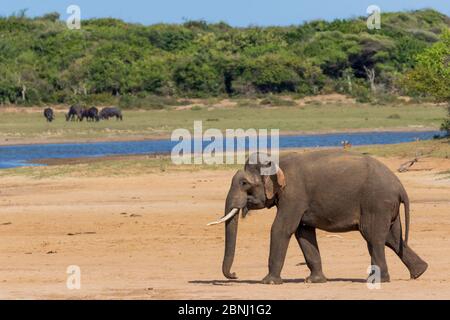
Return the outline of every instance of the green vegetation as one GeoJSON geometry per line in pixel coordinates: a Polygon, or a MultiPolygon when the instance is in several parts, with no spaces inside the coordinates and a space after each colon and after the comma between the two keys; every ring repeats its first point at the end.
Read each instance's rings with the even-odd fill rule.
{"type": "Polygon", "coordinates": [[[443,177],[442,179],[450,179],[450,170],[446,171],[439,173],[443,175],[443,177]]]}
{"type": "Polygon", "coordinates": [[[438,102],[448,102],[448,116],[442,124],[441,129],[447,131],[447,133],[450,137],[450,31],[446,31],[442,36],[442,40],[438,42],[431,47],[427,49],[417,57],[417,63],[414,69],[408,73],[405,81],[410,90],[417,93],[431,96],[438,102]]]}
{"type": "Polygon", "coordinates": [[[238,107],[220,108],[195,108],[191,110],[176,110],[176,108],[167,108],[163,110],[124,110],[124,121],[109,120],[97,123],[91,122],[66,122],[62,113],[56,113],[56,120],[50,124],[46,122],[41,112],[3,112],[0,118],[0,139],[7,139],[16,143],[24,142],[28,139],[40,139],[49,142],[54,141],[87,140],[95,138],[119,139],[138,137],[147,137],[168,136],[176,128],[193,128],[194,121],[202,120],[204,129],[213,128],[224,130],[228,128],[278,128],[281,132],[298,131],[316,132],[321,131],[344,131],[350,129],[387,129],[415,127],[420,126],[437,129],[445,113],[445,109],[441,107],[421,105],[381,106],[376,107],[362,104],[348,105],[337,104],[329,105],[316,105],[312,104],[302,107],[263,107],[257,102],[253,102],[253,106],[246,100],[248,105],[242,107],[238,100],[238,107]],[[255,117],[255,108],[258,108],[257,117],[255,117]]]}
{"type": "Polygon", "coordinates": [[[163,102],[155,103],[155,96],[200,97],[250,95],[269,93],[289,93],[301,96],[332,92],[340,92],[356,97],[358,101],[388,104],[395,100],[395,95],[404,93],[400,80],[402,75],[416,64],[415,57],[435,43],[450,25],[450,18],[433,10],[422,10],[408,13],[384,13],[382,30],[368,30],[364,17],[350,20],[314,21],[297,26],[233,28],[224,23],[210,24],[203,21],[190,21],[180,25],[163,24],[148,26],[127,23],[113,18],[83,20],[81,30],[69,30],[56,14],[50,13],[38,18],[28,18],[23,14],[0,18],[0,104],[66,104],[77,102],[88,104],[116,103],[124,107],[141,107],[150,104],[160,109],[163,102]]]}
{"type": "Polygon", "coordinates": [[[432,96],[439,102],[450,102],[450,31],[446,31],[442,36],[442,40],[436,43],[417,56],[417,63],[412,71],[409,72],[406,78],[406,84],[409,85],[411,91],[415,91],[420,94],[424,94],[432,96]]]}

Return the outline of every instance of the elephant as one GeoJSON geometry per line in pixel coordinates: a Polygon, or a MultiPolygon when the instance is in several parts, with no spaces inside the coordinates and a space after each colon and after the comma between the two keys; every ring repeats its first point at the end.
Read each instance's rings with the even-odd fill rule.
{"type": "Polygon", "coordinates": [[[45,108],[44,111],[44,117],[46,118],[47,122],[51,122],[55,119],[53,109],[49,108],[45,108]]]}
{"type": "Polygon", "coordinates": [[[418,279],[426,270],[429,265],[413,251],[408,244],[410,217],[408,196],[400,180],[382,163],[370,156],[342,150],[322,150],[302,153],[291,153],[280,156],[278,164],[259,153],[253,155],[254,161],[247,160],[243,170],[239,170],[234,176],[225,202],[225,216],[212,224],[225,223],[225,249],[222,267],[223,275],[229,279],[237,279],[236,273],[231,272],[235,252],[239,215],[239,211],[245,216],[249,210],[257,210],[276,206],[277,212],[271,229],[268,267],[269,271],[262,284],[283,284],[281,274],[290,239],[294,234],[311,274],[304,280],[308,283],[323,283],[327,281],[322,269],[321,259],[316,234],[316,229],[337,233],[353,231],[359,231],[366,241],[371,258],[372,274],[375,270],[373,266],[378,266],[380,274],[378,282],[390,282],[385,255],[385,246],[393,250],[409,270],[411,279],[418,279]],[[405,210],[405,240],[402,236],[402,225],[400,217],[400,207],[403,203],[405,210]],[[267,169],[273,170],[268,174],[267,169]]]}

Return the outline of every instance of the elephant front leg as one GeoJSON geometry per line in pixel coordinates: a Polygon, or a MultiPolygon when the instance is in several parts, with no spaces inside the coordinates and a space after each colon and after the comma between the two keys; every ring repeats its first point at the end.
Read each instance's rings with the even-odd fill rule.
{"type": "Polygon", "coordinates": [[[295,235],[302,251],[307,265],[311,272],[310,276],[306,278],[305,282],[310,283],[325,283],[327,280],[325,276],[322,271],[322,266],[320,254],[317,242],[316,233],[316,229],[311,227],[305,226],[300,226],[296,231],[295,235]]]}
{"type": "Polygon", "coordinates": [[[272,226],[271,231],[269,262],[268,264],[269,268],[269,273],[262,281],[263,284],[282,284],[281,273],[284,263],[289,243],[291,237],[297,228],[300,221],[301,217],[296,217],[292,215],[284,215],[279,211],[272,226]]]}

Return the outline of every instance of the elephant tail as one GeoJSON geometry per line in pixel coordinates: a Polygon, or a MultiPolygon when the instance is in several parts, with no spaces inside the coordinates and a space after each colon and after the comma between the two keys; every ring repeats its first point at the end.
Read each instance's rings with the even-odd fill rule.
{"type": "Polygon", "coordinates": [[[405,190],[404,189],[401,195],[401,201],[404,205],[405,213],[405,245],[407,245],[409,236],[410,215],[410,205],[409,198],[405,190]]]}

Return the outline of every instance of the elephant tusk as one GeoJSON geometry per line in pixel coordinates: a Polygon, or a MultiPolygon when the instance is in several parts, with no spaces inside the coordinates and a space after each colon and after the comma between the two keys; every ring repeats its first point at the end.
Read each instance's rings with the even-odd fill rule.
{"type": "Polygon", "coordinates": [[[233,208],[228,214],[217,221],[207,224],[207,226],[210,226],[220,224],[229,220],[237,213],[238,213],[239,209],[237,208],[233,208]]]}

